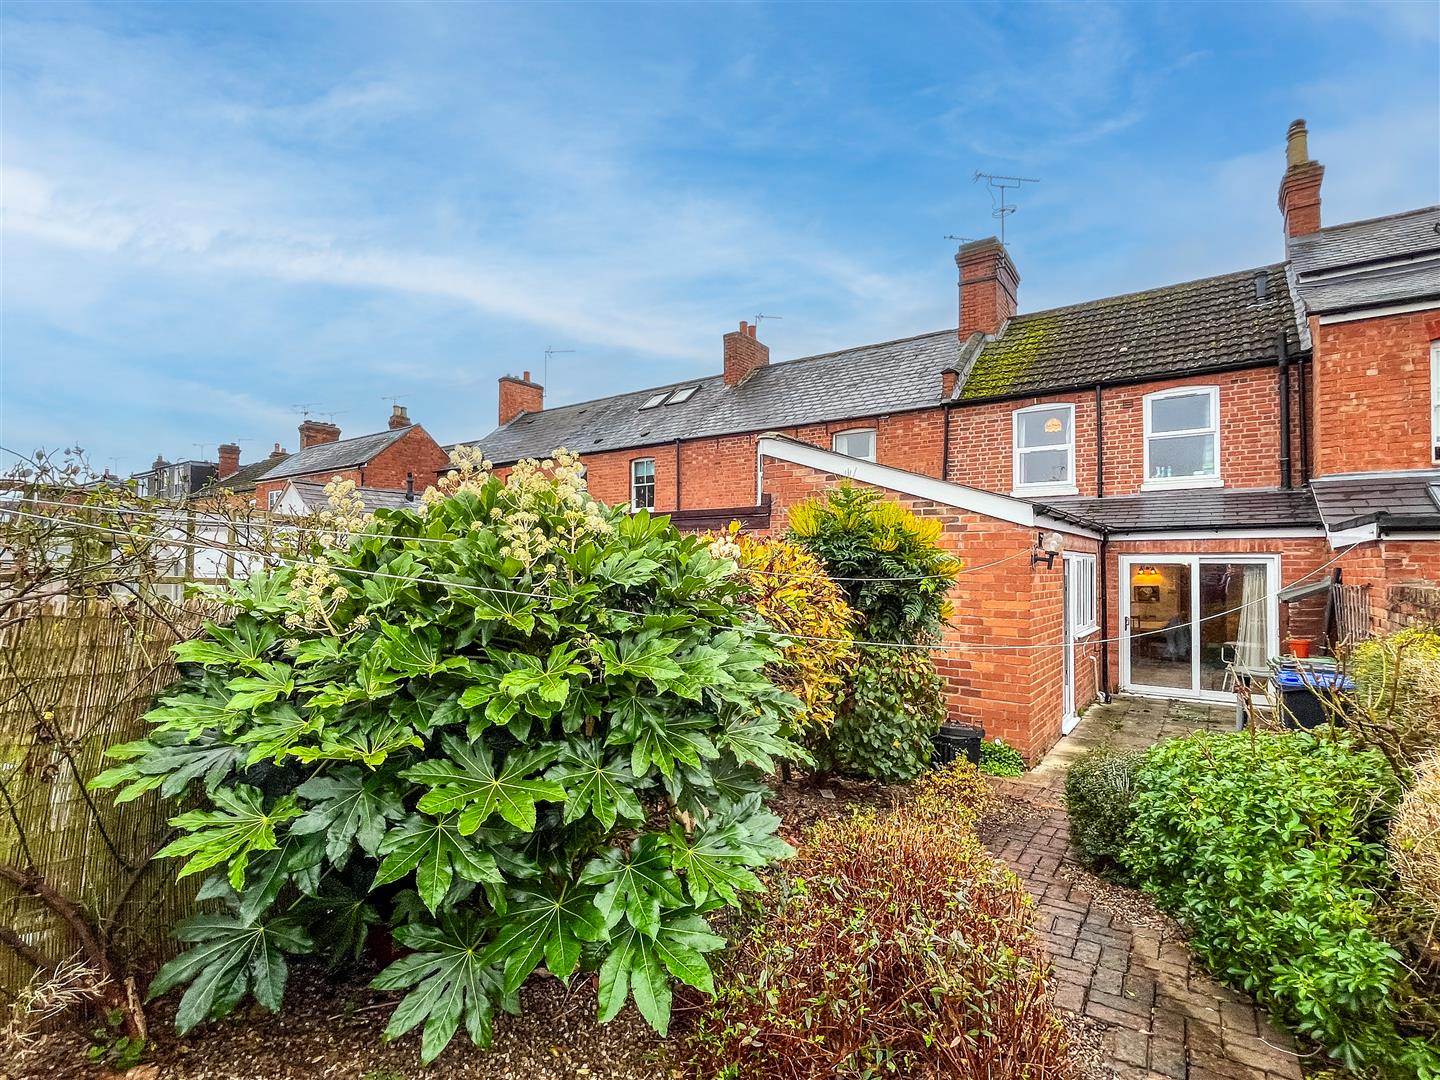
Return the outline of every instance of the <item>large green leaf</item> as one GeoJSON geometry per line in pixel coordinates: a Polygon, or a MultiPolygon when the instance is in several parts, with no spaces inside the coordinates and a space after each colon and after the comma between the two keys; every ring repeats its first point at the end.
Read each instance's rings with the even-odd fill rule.
{"type": "Polygon", "coordinates": [[[490,750],[484,743],[467,744],[455,736],[447,734],[441,738],[447,757],[432,759],[405,770],[401,775],[432,789],[419,799],[418,808],[425,813],[442,814],[460,811],[459,823],[462,833],[471,834],[496,813],[516,827],[528,831],[535,828],[537,801],[564,801],[565,789],[557,782],[537,778],[533,775],[552,761],[560,748],[553,746],[527,751],[512,751],[505,759],[501,769],[496,772],[490,750]]]}
{"type": "Polygon", "coordinates": [[[684,670],[670,656],[682,643],[682,639],[672,635],[663,635],[651,629],[632,635],[625,635],[617,642],[598,640],[596,647],[602,659],[607,677],[632,676],[649,680],[662,689],[668,684],[684,676],[684,670]]]}
{"type": "Polygon", "coordinates": [[[472,911],[442,918],[439,926],[412,924],[397,928],[396,941],[413,952],[384,969],[371,985],[384,990],[410,990],[397,1007],[384,1033],[387,1040],[399,1038],[422,1023],[421,1061],[428,1066],[447,1046],[462,1022],[475,1045],[485,1047],[491,1042],[494,1004],[497,1000],[510,1011],[518,1012],[518,1002],[504,991],[498,967],[483,958],[484,926],[472,911]]]}
{"type": "Polygon", "coordinates": [[[578,652],[557,643],[543,661],[538,657],[527,654],[510,654],[509,658],[514,665],[500,680],[500,689],[513,698],[533,696],[541,702],[558,707],[564,705],[570,694],[572,682],[570,676],[587,674],[586,666],[575,661],[578,652]]]}
{"type": "Polygon", "coordinates": [[[207,623],[205,635],[173,646],[172,650],[181,662],[197,663],[209,667],[240,667],[250,669],[258,667],[266,652],[280,640],[279,628],[273,623],[261,623],[251,616],[243,614],[227,627],[207,623]]]}
{"type": "Polygon", "coordinates": [[[663,1036],[668,1033],[672,996],[669,979],[673,976],[708,993],[713,993],[712,975],[704,954],[723,947],[724,940],[713,933],[703,918],[695,913],[677,913],[665,921],[653,937],[627,924],[611,935],[609,952],[600,968],[598,1017],[601,1023],[614,1019],[630,995],[644,1018],[663,1036]]]}
{"type": "Polygon", "coordinates": [[[595,904],[610,923],[624,915],[631,926],[653,936],[660,924],[661,909],[678,907],[684,904],[679,880],[672,866],[672,859],[656,834],[639,835],[626,849],[612,847],[586,864],[580,879],[582,883],[601,887],[595,904]]]}
{"type": "Polygon", "coordinates": [[[456,876],[468,881],[501,883],[504,879],[497,867],[495,857],[458,829],[455,816],[432,818],[412,815],[388,831],[378,850],[383,859],[371,887],[376,888],[414,872],[417,890],[430,912],[438,912],[456,876]]]}
{"type": "Polygon", "coordinates": [[[326,856],[337,869],[344,869],[356,844],[368,855],[377,855],[390,823],[404,816],[404,808],[390,778],[382,774],[367,773],[356,767],[347,767],[327,775],[316,775],[295,790],[299,797],[314,804],[290,828],[291,834],[300,835],[324,832],[326,856]]]}
{"type": "Polygon", "coordinates": [[[444,671],[464,669],[468,664],[468,660],[460,656],[445,657],[441,647],[441,636],[438,629],[428,626],[419,628],[382,624],[380,628],[383,638],[379,648],[387,666],[393,671],[410,676],[432,676],[444,671]]]}
{"type": "Polygon", "coordinates": [[[170,824],[187,830],[187,835],[178,838],[156,853],[157,858],[191,856],[177,876],[185,877],[224,862],[229,862],[229,880],[237,891],[243,888],[245,869],[251,852],[273,849],[276,845],[275,825],[302,813],[292,796],[283,796],[267,809],[264,805],[264,795],[257,789],[247,785],[217,788],[210,797],[218,809],[192,811],[172,818],[170,824]]]}
{"type": "Polygon", "coordinates": [[[313,713],[304,716],[286,701],[256,711],[251,726],[235,739],[238,744],[251,746],[246,761],[247,766],[267,758],[273,758],[277,764],[302,740],[318,732],[322,726],[322,717],[313,713]]]}
{"type": "Polygon", "coordinates": [[[553,890],[512,889],[510,902],[505,913],[490,920],[498,932],[482,958],[503,965],[506,991],[516,991],[543,958],[550,973],[564,979],[576,969],[583,943],[598,940],[605,934],[605,919],[598,907],[595,889],[562,883],[553,890]]]}
{"type": "Polygon", "coordinates": [[[779,720],[771,717],[749,715],[733,708],[716,740],[717,746],[730,752],[740,763],[753,764],[768,773],[776,769],[776,758],[792,761],[806,756],[802,749],[781,736],[779,720]]]}
{"type": "Polygon", "coordinates": [[[183,1035],[201,1022],[227,1014],[249,992],[270,1012],[278,1011],[283,995],[287,971],[284,955],[309,952],[313,946],[309,937],[294,918],[281,918],[265,923],[247,923],[233,914],[204,914],[185,920],[176,928],[176,938],[192,947],[162,967],[149,989],[148,998],[153,999],[183,983],[190,982],[176,1012],[176,1026],[183,1035]]]}
{"type": "Polygon", "coordinates": [[[706,732],[713,727],[712,719],[702,713],[684,718],[672,719],[645,717],[633,745],[631,755],[631,767],[635,776],[644,777],[653,766],[668,776],[674,772],[678,763],[698,768],[702,761],[717,758],[720,752],[706,732]]]}
{"type": "Polygon", "coordinates": [[[644,811],[634,791],[634,775],[624,754],[605,756],[603,744],[596,738],[568,742],[561,751],[557,763],[546,772],[546,778],[561,784],[567,793],[562,822],[568,826],[589,812],[608,830],[614,827],[617,815],[632,821],[644,820],[644,811]]]}
{"type": "Polygon", "coordinates": [[[226,685],[234,693],[229,702],[229,709],[240,711],[248,710],[294,694],[296,684],[291,666],[278,662],[264,662],[254,666],[255,675],[233,678],[226,685]]]}
{"type": "Polygon", "coordinates": [[[129,761],[125,764],[109,769],[91,779],[88,786],[95,790],[126,784],[114,798],[117,803],[128,802],[144,792],[158,787],[162,795],[168,798],[182,794],[193,780],[203,780],[206,791],[211,792],[234,771],[243,759],[243,751],[214,732],[203,732],[190,737],[183,731],[156,731],[149,739],[111,747],[106,757],[129,761]]]}

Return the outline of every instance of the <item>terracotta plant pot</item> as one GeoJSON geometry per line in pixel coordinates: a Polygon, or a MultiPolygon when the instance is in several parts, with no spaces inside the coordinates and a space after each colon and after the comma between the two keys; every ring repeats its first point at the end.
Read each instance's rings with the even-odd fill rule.
{"type": "Polygon", "coordinates": [[[1308,639],[1288,639],[1285,644],[1290,653],[1298,659],[1310,658],[1312,642],[1308,639]]]}

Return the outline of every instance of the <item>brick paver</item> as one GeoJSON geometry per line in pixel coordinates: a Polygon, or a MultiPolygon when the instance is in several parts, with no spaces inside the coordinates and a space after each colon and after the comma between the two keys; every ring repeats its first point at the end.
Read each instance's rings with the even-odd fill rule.
{"type": "Polygon", "coordinates": [[[1022,821],[1000,823],[983,831],[987,843],[1026,883],[1035,900],[1054,968],[1057,1005],[1105,1024],[1103,1048],[1115,1080],[1302,1080],[1293,1038],[1270,1023],[1268,1015],[1245,996],[1228,989],[1209,976],[1183,945],[1160,930],[1132,926],[1059,872],[1071,858],[1068,820],[1059,799],[1065,770],[1078,752],[1106,742],[1140,746],[1199,727],[1223,728],[1233,722],[1233,712],[1174,703],[1119,699],[1113,704],[1094,708],[1048,760],[1007,789],[1035,806],[1037,814],[1022,821]]]}

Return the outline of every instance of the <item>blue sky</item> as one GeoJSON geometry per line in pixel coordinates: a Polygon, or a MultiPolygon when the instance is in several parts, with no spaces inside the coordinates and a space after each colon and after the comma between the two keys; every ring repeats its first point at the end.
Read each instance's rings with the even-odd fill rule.
{"type": "Polygon", "coordinates": [[[8,4],[3,19],[3,300],[0,443],[18,449],[81,443],[97,465],[136,470],[156,455],[213,457],[215,443],[241,439],[245,461],[295,439],[295,403],[314,402],[350,435],[382,429],[393,394],[441,441],[476,438],[494,426],[496,377],[541,368],[545,346],[575,350],[553,359],[546,401],[556,404],[719,370],[722,333],[761,311],[784,316],[761,329],[777,360],[955,325],[955,274],[948,234],[989,235],[991,198],[970,179],[976,170],[1039,177],[1008,226],[1025,311],[1276,261],[1284,254],[1275,200],[1288,121],[1307,117],[1313,155],[1327,166],[1323,212],[1330,223],[1440,202],[1440,5],[1331,3],[1187,5],[694,5],[8,4]]]}

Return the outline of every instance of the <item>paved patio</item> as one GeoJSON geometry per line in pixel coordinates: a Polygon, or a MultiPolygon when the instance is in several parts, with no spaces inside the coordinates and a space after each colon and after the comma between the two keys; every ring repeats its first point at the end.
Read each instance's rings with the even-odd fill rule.
{"type": "Polygon", "coordinates": [[[1002,786],[1005,793],[1029,802],[1038,811],[1032,816],[982,829],[986,843],[1024,879],[1036,902],[1056,973],[1058,1005],[1104,1025],[1103,1048],[1109,1074],[1119,1080],[1300,1080],[1302,1074],[1292,1038],[1272,1025],[1266,1013],[1241,994],[1223,987],[1203,970],[1174,932],[1134,926],[1068,879],[1062,868],[1074,862],[1062,799],[1065,771],[1078,756],[1099,745],[1142,746],[1199,729],[1231,730],[1234,722],[1234,708],[1119,697],[1111,704],[1092,707],[1079,724],[1030,774],[1002,786]]]}

